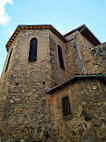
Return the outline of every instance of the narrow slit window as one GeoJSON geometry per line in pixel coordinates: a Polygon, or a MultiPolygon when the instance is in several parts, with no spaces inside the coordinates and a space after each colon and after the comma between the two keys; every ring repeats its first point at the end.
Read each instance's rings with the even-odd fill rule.
{"type": "Polygon", "coordinates": [[[67,116],[67,115],[71,114],[70,104],[68,96],[63,98],[62,99],[63,111],[63,116],[67,116]]]}
{"type": "Polygon", "coordinates": [[[9,66],[10,59],[12,54],[13,48],[12,48],[9,56],[8,59],[5,71],[6,72],[9,66]]]}
{"type": "Polygon", "coordinates": [[[58,54],[60,66],[63,70],[64,68],[65,70],[64,65],[62,53],[61,47],[58,45],[58,54]]]}
{"type": "Polygon", "coordinates": [[[29,57],[29,61],[36,61],[37,53],[37,39],[36,38],[32,38],[31,42],[30,40],[30,44],[29,57]]]}

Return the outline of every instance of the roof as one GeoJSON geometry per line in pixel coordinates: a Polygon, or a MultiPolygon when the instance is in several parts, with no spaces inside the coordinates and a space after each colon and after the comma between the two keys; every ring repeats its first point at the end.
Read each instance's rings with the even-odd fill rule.
{"type": "Polygon", "coordinates": [[[20,25],[18,26],[13,34],[9,40],[6,45],[7,51],[8,51],[12,43],[19,33],[20,31],[25,29],[28,30],[36,30],[41,29],[39,30],[46,29],[47,29],[51,31],[58,37],[65,42],[68,41],[64,38],[67,36],[70,34],[71,34],[77,31],[81,31],[82,34],[95,46],[100,45],[98,44],[102,44],[100,42],[93,34],[87,27],[85,24],[79,27],[64,35],[63,35],[56,30],[52,25],[20,25]],[[85,27],[85,28],[83,31],[82,29],[85,27]]]}
{"type": "Polygon", "coordinates": [[[77,81],[91,79],[89,80],[95,79],[99,80],[106,84],[106,76],[105,76],[102,74],[96,74],[92,75],[76,75],[73,77],[67,80],[61,84],[56,86],[51,89],[50,89],[47,91],[45,92],[48,94],[52,94],[59,90],[60,90],[65,87],[71,84],[72,83],[77,81]]]}
{"type": "Polygon", "coordinates": [[[81,34],[87,38],[94,46],[96,46],[102,43],[95,37],[95,36],[88,28],[84,23],[83,25],[82,25],[79,27],[75,29],[70,32],[68,32],[68,33],[64,35],[64,37],[69,35],[77,31],[81,31],[81,34]]]}
{"type": "Polygon", "coordinates": [[[41,29],[39,30],[46,29],[47,29],[51,31],[62,40],[65,41],[66,41],[63,35],[56,30],[52,25],[19,25],[16,29],[12,36],[10,38],[6,45],[7,51],[8,51],[12,43],[19,33],[20,31],[25,29],[28,30],[36,30],[41,29]]]}

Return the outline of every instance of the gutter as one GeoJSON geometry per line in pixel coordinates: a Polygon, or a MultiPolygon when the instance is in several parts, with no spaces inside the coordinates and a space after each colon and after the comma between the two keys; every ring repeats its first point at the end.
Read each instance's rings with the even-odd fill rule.
{"type": "Polygon", "coordinates": [[[82,72],[83,76],[84,75],[84,71],[81,60],[78,49],[77,45],[76,40],[77,35],[83,31],[86,27],[86,25],[84,25],[84,29],[83,27],[79,32],[79,33],[76,34],[72,39],[68,40],[68,42],[72,40],[74,40],[74,41],[76,48],[78,57],[80,64],[82,72]]]}
{"type": "Polygon", "coordinates": [[[81,60],[78,50],[76,40],[75,38],[77,37],[75,37],[73,38],[76,48],[78,57],[82,71],[83,76],[84,75],[84,71],[81,60]]]}

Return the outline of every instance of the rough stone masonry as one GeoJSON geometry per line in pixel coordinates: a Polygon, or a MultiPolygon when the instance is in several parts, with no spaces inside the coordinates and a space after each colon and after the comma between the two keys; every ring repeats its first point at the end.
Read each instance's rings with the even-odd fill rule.
{"type": "Polygon", "coordinates": [[[106,113],[106,96],[106,85],[105,87],[106,79],[106,43],[101,44],[100,42],[85,25],[83,25],[65,35],[60,34],[53,26],[49,25],[32,25],[28,26],[18,26],[16,30],[8,42],[6,46],[8,53],[0,80],[0,140],[4,142],[39,142],[43,141],[48,142],[54,142],[58,141],[65,142],[105,142],[106,140],[105,134],[106,130],[106,113]],[[29,56],[35,57],[36,55],[36,60],[29,61],[29,56]],[[66,97],[68,101],[63,103],[62,100],[66,97]],[[68,112],[64,117],[64,111],[68,112]],[[82,69],[85,71],[83,75],[82,69]],[[34,41],[32,44],[32,40],[34,41]]]}

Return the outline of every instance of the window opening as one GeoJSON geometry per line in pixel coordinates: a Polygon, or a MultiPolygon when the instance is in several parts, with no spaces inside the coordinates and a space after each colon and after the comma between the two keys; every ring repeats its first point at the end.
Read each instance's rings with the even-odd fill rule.
{"type": "Polygon", "coordinates": [[[70,104],[68,96],[63,98],[62,99],[63,111],[63,116],[67,116],[67,115],[71,114],[70,104]]]}
{"type": "Polygon", "coordinates": [[[5,71],[6,72],[9,66],[10,59],[12,54],[13,48],[12,48],[10,52],[10,54],[8,58],[7,65],[5,71]]]}
{"type": "Polygon", "coordinates": [[[62,53],[61,47],[58,45],[58,53],[60,66],[63,70],[64,68],[65,70],[64,65],[62,53]]]}
{"type": "Polygon", "coordinates": [[[36,61],[37,53],[37,39],[35,38],[33,38],[30,43],[30,47],[29,56],[29,61],[36,61]]]}

